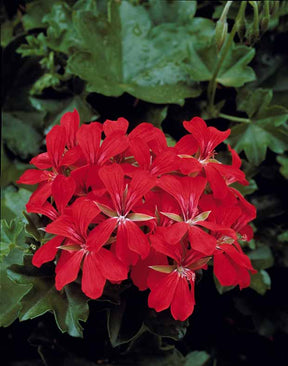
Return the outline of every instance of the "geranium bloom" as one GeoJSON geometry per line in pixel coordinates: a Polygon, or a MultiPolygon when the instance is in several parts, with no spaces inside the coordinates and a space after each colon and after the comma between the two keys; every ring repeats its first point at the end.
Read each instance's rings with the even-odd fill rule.
{"type": "MultiPolygon", "coordinates": [[[[220,131],[213,127],[207,127],[206,123],[199,117],[195,117],[190,121],[184,121],[183,124],[186,130],[192,134],[185,136],[176,144],[175,148],[182,159],[180,162],[180,170],[185,174],[199,172],[203,169],[215,197],[216,198],[224,198],[227,193],[226,177],[229,178],[230,182],[239,181],[243,184],[249,184],[245,179],[245,174],[241,171],[237,165],[233,164],[232,166],[224,165],[215,159],[215,147],[225,140],[230,134],[230,130],[224,131],[220,131]]],[[[236,152],[233,150],[234,162],[236,152]]]]}
{"type": "Polygon", "coordinates": [[[109,238],[114,230],[117,228],[116,243],[116,254],[119,259],[128,265],[136,263],[139,254],[143,258],[147,257],[149,253],[150,247],[147,237],[135,222],[144,222],[153,219],[153,217],[143,214],[136,213],[132,211],[134,206],[137,205],[142,198],[153,186],[153,181],[144,173],[140,171],[135,174],[130,182],[125,182],[123,170],[120,165],[114,164],[99,169],[99,176],[107,190],[108,195],[100,197],[95,196],[95,202],[99,208],[108,218],[104,221],[96,228],[91,240],[95,235],[95,239],[102,230],[105,234],[105,238],[109,238]]]}
{"type": "MultiPolygon", "coordinates": [[[[72,208],[46,227],[46,231],[60,236],[66,240],[60,248],[61,254],[56,266],[56,287],[59,291],[67,284],[76,279],[82,262],[82,291],[89,297],[95,299],[101,297],[106,280],[117,281],[127,279],[127,267],[116,258],[114,254],[102,246],[107,243],[99,236],[98,242],[94,237],[93,241],[89,240],[89,236],[93,235],[93,230],[88,234],[88,226],[99,213],[99,210],[93,202],[81,197],[73,204],[72,208]]],[[[47,258],[51,259],[50,248],[46,246],[47,258]]],[[[46,244],[44,244],[43,249],[44,250],[46,244]]]]}
{"type": "Polygon", "coordinates": [[[196,276],[195,271],[205,267],[211,257],[203,257],[203,255],[193,250],[187,250],[187,243],[182,244],[178,243],[176,246],[166,245],[164,241],[160,242],[159,239],[155,245],[159,251],[174,260],[172,265],[153,265],[149,268],[153,269],[148,276],[148,286],[151,290],[148,300],[149,307],[153,308],[157,311],[161,311],[171,307],[171,312],[174,319],[183,321],[191,315],[194,309],[195,304],[194,289],[196,276]]]}
{"type": "Polygon", "coordinates": [[[45,216],[52,221],[46,226],[46,232],[56,235],[34,253],[32,263],[39,268],[43,263],[54,260],[56,267],[56,288],[60,290],[80,275],[82,290],[88,297],[95,299],[101,296],[107,280],[118,283],[127,278],[129,270],[131,279],[140,290],[151,289],[147,304],[158,312],[170,307],[173,318],[183,321],[192,314],[195,303],[194,292],[195,280],[198,270],[206,267],[209,260],[213,257],[214,273],[222,285],[227,286],[239,284],[240,289],[250,284],[250,275],[255,272],[248,257],[241,248],[238,238],[250,240],[254,232],[248,224],[255,216],[255,209],[231,184],[237,181],[242,184],[247,184],[244,173],[240,170],[241,160],[235,151],[229,147],[232,157],[232,166],[224,165],[215,159],[215,147],[229,136],[230,130],[222,132],[213,127],[208,127],[199,116],[183,123],[188,133],[173,148],[168,147],[164,133],[149,123],[141,123],[128,134],[129,122],[123,118],[113,121],[108,120],[101,124],[97,122],[80,125],[78,111],[64,113],[59,126],[54,126],[47,136],[47,152],[37,156],[30,161],[40,170],[30,169],[23,174],[18,182],[24,184],[39,184],[26,206],[28,212],[34,212],[45,216]]]}
{"type": "MultiPolygon", "coordinates": [[[[251,205],[244,211],[242,202],[236,199],[236,204],[233,205],[234,200],[230,199],[225,202],[213,199],[212,195],[207,195],[201,199],[200,206],[204,209],[211,209],[212,212],[208,220],[224,225],[227,229],[226,233],[214,232],[213,234],[217,240],[216,248],[213,254],[214,256],[214,273],[222,286],[234,286],[239,284],[240,288],[248,287],[250,283],[250,274],[256,273],[248,256],[244,254],[240,245],[233,234],[229,233],[229,227],[240,233],[241,229],[246,226],[251,217],[251,211],[253,211],[255,216],[255,208],[251,205]]],[[[244,238],[250,240],[251,237],[244,238]]]]}
{"type": "Polygon", "coordinates": [[[170,243],[178,243],[184,236],[187,232],[191,247],[196,250],[204,254],[209,255],[215,250],[216,244],[215,238],[203,230],[200,226],[210,229],[215,229],[217,226],[205,221],[209,214],[209,212],[201,212],[198,207],[198,201],[204,190],[207,182],[205,178],[201,177],[194,178],[190,177],[177,178],[172,176],[163,176],[160,181],[159,186],[173,196],[179,204],[181,211],[181,215],[178,215],[173,212],[163,212],[161,213],[176,221],[176,223],[166,229],[165,234],[166,240],[170,243]]]}

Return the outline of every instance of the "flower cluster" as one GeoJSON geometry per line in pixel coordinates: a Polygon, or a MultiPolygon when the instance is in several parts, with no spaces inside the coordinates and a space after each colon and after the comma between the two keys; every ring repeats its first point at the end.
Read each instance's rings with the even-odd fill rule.
{"type": "Polygon", "coordinates": [[[116,121],[106,120],[103,125],[97,122],[80,125],[78,111],[63,114],[60,124],[52,128],[46,137],[47,151],[33,158],[31,162],[37,169],[29,169],[20,177],[18,184],[39,184],[26,206],[28,211],[44,215],[51,220],[45,230],[55,236],[37,250],[33,257],[33,264],[39,268],[43,263],[56,259],[56,287],[58,291],[77,278],[81,269],[82,290],[88,297],[95,299],[101,297],[106,282],[119,283],[129,276],[140,290],[150,289],[148,305],[159,312],[170,307],[174,319],[184,320],[192,314],[195,305],[194,286],[198,270],[207,268],[209,262],[214,264],[214,273],[222,286],[238,285],[242,288],[249,286],[251,273],[255,272],[248,257],[244,254],[238,240],[251,240],[253,233],[248,223],[255,218],[255,210],[231,184],[235,182],[248,185],[244,174],[240,169],[241,162],[238,154],[229,147],[232,157],[232,165],[225,165],[215,159],[215,148],[229,136],[230,130],[223,132],[208,126],[199,116],[183,123],[188,133],[173,147],[168,147],[163,132],[149,123],[142,123],[128,134],[128,120],[120,118],[116,121]]]}

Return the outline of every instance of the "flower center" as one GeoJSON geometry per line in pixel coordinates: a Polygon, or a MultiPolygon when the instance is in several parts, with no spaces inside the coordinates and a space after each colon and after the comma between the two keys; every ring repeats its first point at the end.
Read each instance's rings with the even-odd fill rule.
{"type": "Polygon", "coordinates": [[[177,269],[176,269],[179,275],[183,278],[185,277],[188,281],[195,281],[195,273],[188,268],[186,268],[182,266],[177,266],[177,269]]]}

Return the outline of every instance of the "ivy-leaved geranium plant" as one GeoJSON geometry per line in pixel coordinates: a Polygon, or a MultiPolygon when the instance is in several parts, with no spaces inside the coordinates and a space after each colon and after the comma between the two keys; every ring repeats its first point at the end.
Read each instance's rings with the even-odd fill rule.
{"type": "Polygon", "coordinates": [[[60,125],[54,126],[46,138],[47,151],[33,158],[30,162],[38,169],[28,169],[19,179],[18,184],[38,185],[26,206],[28,213],[36,213],[48,219],[45,232],[54,235],[36,250],[31,263],[38,268],[50,260],[55,262],[55,286],[58,291],[78,279],[81,283],[81,289],[88,298],[95,299],[101,298],[106,283],[118,284],[129,278],[141,291],[149,289],[148,306],[159,312],[169,308],[175,320],[185,321],[193,312],[195,303],[194,290],[198,271],[213,263],[215,276],[223,287],[239,285],[241,289],[250,285],[250,274],[256,273],[248,257],[241,248],[239,241],[249,241],[254,233],[248,223],[256,217],[256,209],[230,184],[237,182],[244,185],[249,184],[240,168],[241,160],[235,151],[228,146],[233,158],[230,166],[217,161],[215,148],[229,136],[230,130],[222,131],[209,126],[198,116],[182,124],[189,133],[179,140],[174,147],[168,147],[163,131],[148,123],[141,123],[128,134],[129,122],[122,117],[115,121],[106,120],[103,125],[97,122],[80,125],[79,113],[75,110],[63,115],[60,125]]]}

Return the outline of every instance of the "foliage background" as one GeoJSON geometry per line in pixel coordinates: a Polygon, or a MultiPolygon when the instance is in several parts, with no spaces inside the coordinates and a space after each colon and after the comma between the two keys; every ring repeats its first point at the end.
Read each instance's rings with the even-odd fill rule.
{"type": "MultiPolygon", "coordinates": [[[[65,365],[90,366],[98,364],[109,365],[161,365],[210,366],[287,364],[288,303],[285,298],[288,260],[287,201],[288,157],[287,107],[288,83],[287,65],[288,53],[288,1],[159,1],[33,0],[7,1],[1,5],[2,99],[1,250],[1,320],[3,340],[3,352],[11,365],[65,365]],[[245,248],[258,272],[252,279],[251,288],[242,291],[215,286],[211,271],[203,276],[197,287],[197,306],[191,318],[185,323],[173,321],[167,312],[156,314],[145,307],[147,292],[140,293],[128,284],[118,288],[106,288],[102,301],[89,301],[80,294],[77,283],[68,286],[62,294],[56,292],[53,283],[53,265],[37,270],[30,265],[31,253],[47,239],[39,227],[46,226],[37,215],[21,215],[33,187],[19,186],[14,182],[28,166],[31,157],[43,151],[47,131],[60,120],[62,114],[75,108],[79,111],[82,122],[112,120],[122,116],[129,120],[132,127],[145,120],[163,129],[171,146],[184,134],[182,121],[200,115],[211,125],[220,129],[233,128],[229,142],[240,153],[245,171],[251,183],[249,187],[238,187],[257,208],[258,216],[254,223],[255,239],[245,248]],[[231,3],[227,17],[223,11],[231,3]]],[[[220,160],[227,159],[224,147],[219,153],[220,160]]]]}

